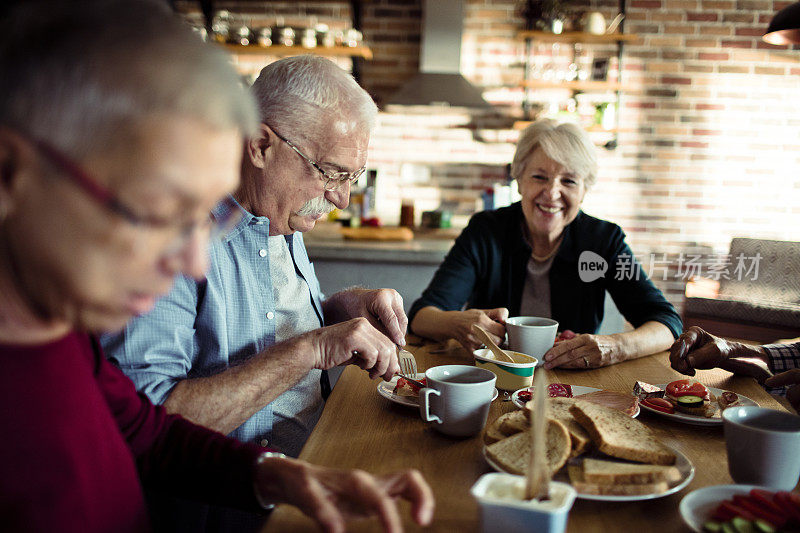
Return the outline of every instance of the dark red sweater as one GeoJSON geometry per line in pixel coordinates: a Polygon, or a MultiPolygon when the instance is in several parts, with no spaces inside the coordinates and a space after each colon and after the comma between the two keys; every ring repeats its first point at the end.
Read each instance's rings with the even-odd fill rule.
{"type": "Polygon", "coordinates": [[[176,416],[167,415],[162,407],[154,407],[145,396],[137,394],[131,381],[105,359],[96,340],[76,332],[47,345],[15,346],[0,344],[0,531],[120,532],[150,529],[141,486],[195,499],[253,510],[258,508],[253,492],[252,475],[254,460],[262,450],[255,445],[239,443],[176,416]]]}

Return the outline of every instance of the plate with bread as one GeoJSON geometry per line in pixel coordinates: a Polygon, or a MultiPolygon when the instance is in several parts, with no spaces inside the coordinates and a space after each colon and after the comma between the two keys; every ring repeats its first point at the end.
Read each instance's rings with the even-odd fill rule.
{"type": "Polygon", "coordinates": [[[726,408],[736,406],[758,406],[756,402],[751,399],[733,392],[706,386],[693,379],[681,379],[669,383],[652,385],[638,381],[634,386],[634,393],[639,399],[642,408],[652,413],[687,424],[706,426],[717,426],[722,425],[721,413],[726,408]]]}
{"type": "MultiPolygon", "coordinates": [[[[406,406],[415,408],[419,408],[419,391],[421,387],[415,383],[405,379],[400,376],[394,376],[389,382],[381,381],[376,388],[379,395],[395,403],[406,406]]],[[[416,373],[415,380],[425,385],[426,381],[425,373],[416,373]]],[[[492,399],[493,402],[498,396],[498,390],[495,388],[492,399]]]]}
{"type": "MultiPolygon", "coordinates": [[[[635,419],[639,414],[638,399],[632,395],[590,387],[559,383],[552,383],[547,386],[549,397],[581,398],[582,399],[617,409],[625,412],[635,419]]],[[[521,410],[532,398],[534,387],[528,387],[515,391],[511,397],[511,402],[521,410]]]]}
{"type": "MultiPolygon", "coordinates": [[[[679,491],[689,484],[694,476],[694,467],[682,452],[666,445],[645,425],[621,410],[584,400],[579,397],[548,397],[548,419],[546,432],[547,460],[554,479],[570,483],[578,491],[578,498],[605,501],[635,501],[659,498],[679,491]]],[[[484,436],[484,456],[488,464],[497,471],[523,475],[530,455],[530,415],[528,407],[502,415],[488,424],[484,436]]]]}

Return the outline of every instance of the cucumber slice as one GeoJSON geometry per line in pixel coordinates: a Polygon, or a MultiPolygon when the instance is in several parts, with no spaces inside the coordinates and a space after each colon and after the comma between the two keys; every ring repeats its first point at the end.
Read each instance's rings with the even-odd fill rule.
{"type": "Polygon", "coordinates": [[[758,533],[776,533],[777,529],[768,522],[762,519],[755,519],[754,524],[755,528],[758,533]]]}
{"type": "Polygon", "coordinates": [[[704,532],[711,533],[720,533],[722,530],[722,524],[718,522],[712,521],[706,521],[702,527],[704,532]]]}
{"type": "Polygon", "coordinates": [[[688,395],[677,398],[678,405],[685,407],[691,408],[698,407],[702,407],[704,402],[703,398],[696,396],[688,395]]]}
{"type": "Polygon", "coordinates": [[[722,523],[721,526],[721,532],[724,533],[738,533],[731,523],[722,523]]]}
{"type": "Polygon", "coordinates": [[[754,524],[750,521],[740,516],[736,516],[730,521],[736,533],[758,533],[754,524]]]}

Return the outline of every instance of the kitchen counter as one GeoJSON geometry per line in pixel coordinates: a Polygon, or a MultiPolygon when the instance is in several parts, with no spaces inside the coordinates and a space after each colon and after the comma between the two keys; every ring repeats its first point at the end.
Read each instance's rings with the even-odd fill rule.
{"type": "Polygon", "coordinates": [[[403,298],[406,312],[427,286],[436,270],[453,244],[454,237],[458,234],[457,230],[437,230],[415,233],[415,238],[410,241],[369,241],[344,239],[338,231],[338,226],[330,224],[321,224],[317,228],[303,235],[308,254],[314,265],[323,293],[331,294],[348,287],[357,286],[369,288],[395,288],[403,298]]]}

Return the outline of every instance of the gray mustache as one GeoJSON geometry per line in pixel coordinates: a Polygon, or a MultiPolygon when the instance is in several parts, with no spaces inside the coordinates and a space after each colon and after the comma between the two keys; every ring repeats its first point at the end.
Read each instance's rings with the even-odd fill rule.
{"type": "Polygon", "coordinates": [[[335,205],[323,196],[320,196],[308,201],[301,209],[297,211],[297,215],[302,216],[316,216],[328,213],[337,208],[335,205]]]}

